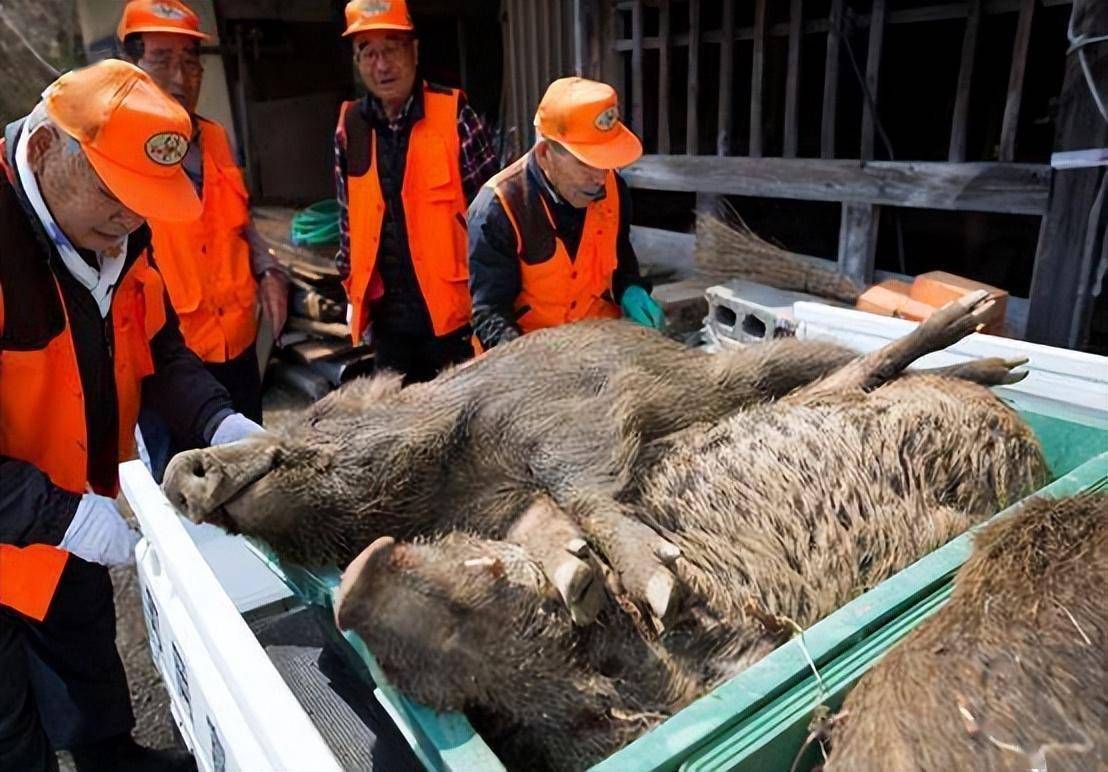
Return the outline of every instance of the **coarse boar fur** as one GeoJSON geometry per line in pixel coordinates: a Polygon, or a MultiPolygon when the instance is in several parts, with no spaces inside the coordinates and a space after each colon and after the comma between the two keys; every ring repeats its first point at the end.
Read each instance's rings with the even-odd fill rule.
{"type": "Polygon", "coordinates": [[[1108,756],[1108,697],[1105,668],[1108,637],[1108,494],[1096,493],[1061,499],[1034,498],[1012,515],[986,527],[975,535],[973,554],[957,574],[950,602],[886,655],[846,697],[841,718],[831,736],[832,750],[825,769],[849,771],[967,769],[990,770],[1088,770],[1102,768],[1108,756]]]}

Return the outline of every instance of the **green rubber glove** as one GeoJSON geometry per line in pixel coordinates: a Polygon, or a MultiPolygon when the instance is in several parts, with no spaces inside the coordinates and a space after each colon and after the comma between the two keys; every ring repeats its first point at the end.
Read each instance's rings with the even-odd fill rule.
{"type": "Polygon", "coordinates": [[[630,285],[624,292],[620,303],[623,316],[640,325],[661,331],[664,327],[665,317],[661,307],[644,288],[638,285],[630,285]]]}

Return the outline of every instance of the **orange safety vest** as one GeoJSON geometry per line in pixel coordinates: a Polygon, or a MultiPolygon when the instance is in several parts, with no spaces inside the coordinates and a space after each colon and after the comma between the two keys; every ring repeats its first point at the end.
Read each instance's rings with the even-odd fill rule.
{"type": "Polygon", "coordinates": [[[489,180],[515,232],[521,277],[521,290],[514,304],[518,315],[516,322],[525,333],[544,328],[591,318],[620,318],[620,308],[612,301],[611,282],[618,261],[616,245],[620,227],[620,204],[618,187],[614,172],[608,173],[605,183],[605,198],[588,204],[580,241],[575,257],[571,259],[563,241],[557,237],[554,219],[542,195],[535,189],[527,174],[529,152],[489,180]],[[522,258],[529,254],[534,255],[536,244],[553,239],[554,249],[550,257],[539,262],[528,262],[522,258]]]}
{"type": "MultiPolygon", "coordinates": [[[[471,311],[468,277],[466,213],[467,205],[461,178],[457,116],[461,91],[441,88],[423,85],[424,116],[412,126],[401,193],[409,248],[417,281],[430,315],[435,336],[447,335],[469,323],[471,311]]],[[[349,225],[350,272],[345,284],[352,310],[351,331],[354,344],[359,343],[370,322],[369,304],[382,293],[375,271],[385,207],[376,162],[376,133],[354,101],[343,103],[338,122],[345,130],[349,158],[368,147],[368,169],[358,174],[347,173],[349,225]]]]}
{"type": "MultiPolygon", "coordinates": [[[[30,463],[47,475],[56,486],[79,495],[87,490],[87,431],[83,390],[67,314],[64,328],[40,350],[0,350],[0,455],[30,463]]],[[[155,371],[150,342],[165,323],[164,284],[150,263],[148,251],[132,264],[115,291],[112,300],[114,368],[119,426],[118,446],[121,459],[134,454],[134,431],[140,404],[142,379],[155,371]]],[[[40,621],[45,617],[69,553],[48,545],[13,546],[0,544],[0,603],[40,621]]],[[[15,177],[4,159],[4,143],[0,140],[0,167],[11,182],[15,177]]],[[[115,496],[118,486],[97,490],[98,494],[115,496]]],[[[55,278],[58,301],[65,314],[65,304],[55,278]]]]}
{"type": "Polygon", "coordinates": [[[257,332],[256,302],[257,286],[252,272],[250,247],[245,232],[249,222],[248,196],[241,172],[235,163],[224,128],[213,122],[201,118],[199,124],[203,163],[202,214],[198,220],[188,223],[149,220],[154,253],[187,346],[205,362],[220,363],[235,358],[255,340],[257,332]]]}

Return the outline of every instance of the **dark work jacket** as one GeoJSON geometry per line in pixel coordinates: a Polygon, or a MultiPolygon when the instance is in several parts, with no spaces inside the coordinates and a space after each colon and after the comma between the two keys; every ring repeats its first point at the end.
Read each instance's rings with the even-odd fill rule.
{"type": "MultiPolygon", "coordinates": [[[[103,319],[89,291],[69,272],[17,183],[14,187],[0,172],[0,277],[5,311],[0,350],[40,350],[63,331],[68,314],[85,403],[88,469],[88,481],[113,488],[119,460],[117,402],[111,345],[112,325],[111,312],[103,319]],[[60,301],[54,276],[61,288],[60,301]]],[[[151,341],[155,372],[143,382],[142,405],[158,411],[178,436],[190,438],[195,446],[207,445],[220,421],[234,410],[227,393],[183,342],[176,316],[166,295],[167,322],[151,341]]],[[[20,546],[33,543],[57,544],[66,531],[81,497],[54,485],[44,473],[30,463],[0,455],[0,543],[20,546]]],[[[120,280],[150,243],[150,231],[145,224],[129,236],[127,256],[120,280]]],[[[14,153],[22,121],[7,126],[6,135],[9,166],[15,168],[14,153]]]]}

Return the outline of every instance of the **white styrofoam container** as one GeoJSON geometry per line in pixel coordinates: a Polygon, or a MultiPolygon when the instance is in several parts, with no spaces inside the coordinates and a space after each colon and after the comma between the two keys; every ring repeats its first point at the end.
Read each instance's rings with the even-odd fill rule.
{"type": "MultiPolygon", "coordinates": [[[[120,465],[121,487],[142,528],[144,537],[136,549],[140,589],[153,657],[170,693],[172,714],[185,741],[203,772],[282,770],[339,771],[338,762],[254,636],[229,593],[212,570],[178,514],[168,502],[140,460],[120,465]]],[[[273,596],[268,578],[245,562],[234,580],[224,580],[238,588],[239,598],[257,602],[273,596]]]]}

